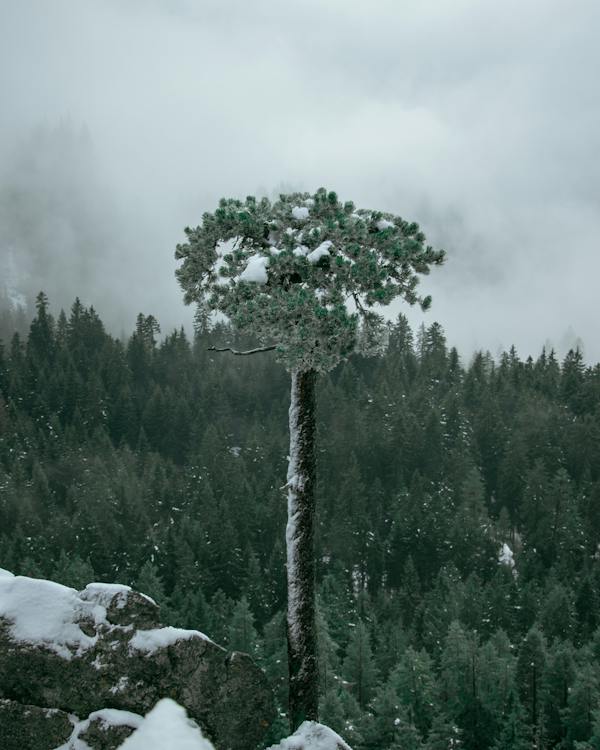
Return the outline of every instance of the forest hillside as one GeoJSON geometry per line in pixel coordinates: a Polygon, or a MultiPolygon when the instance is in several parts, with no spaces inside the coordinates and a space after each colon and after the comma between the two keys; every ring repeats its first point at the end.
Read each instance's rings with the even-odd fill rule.
{"type": "MultiPolygon", "coordinates": [[[[600,747],[600,366],[587,366],[578,350],[559,361],[549,350],[523,362],[513,348],[496,359],[480,351],[463,363],[436,322],[414,333],[401,315],[389,328],[389,349],[381,358],[356,357],[320,378],[318,389],[318,611],[321,671],[321,718],[357,750],[559,748],[566,750],[600,747]]],[[[96,312],[77,300],[67,314],[51,315],[45,295],[40,295],[30,328],[14,335],[5,315],[0,353],[0,566],[17,574],[48,578],[78,589],[93,580],[129,584],[157,600],[171,625],[202,630],[226,647],[250,653],[265,671],[276,693],[281,719],[272,727],[272,743],[286,735],[285,542],[288,376],[269,353],[244,358],[208,351],[209,345],[242,345],[224,325],[200,332],[191,341],[182,329],[159,338],[159,325],[152,315],[139,315],[131,336],[110,336],[96,312]]]]}

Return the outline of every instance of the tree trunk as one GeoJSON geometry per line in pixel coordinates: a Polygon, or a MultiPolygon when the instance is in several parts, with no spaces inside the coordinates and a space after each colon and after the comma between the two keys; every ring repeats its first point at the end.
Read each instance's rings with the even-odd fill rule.
{"type": "Polygon", "coordinates": [[[315,386],[317,374],[315,370],[291,372],[291,399],[289,412],[290,448],[287,480],[288,502],[288,518],[286,532],[287,558],[287,586],[288,592],[287,625],[289,675],[289,719],[292,732],[305,720],[318,720],[318,672],[315,603],[314,518],[315,512],[315,500],[314,493],[316,473],[315,448],[315,386]]]}

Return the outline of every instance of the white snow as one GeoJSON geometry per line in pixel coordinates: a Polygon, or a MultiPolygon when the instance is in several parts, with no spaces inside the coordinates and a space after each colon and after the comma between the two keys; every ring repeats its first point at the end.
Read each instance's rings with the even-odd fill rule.
{"type": "Polygon", "coordinates": [[[111,694],[118,694],[116,693],[124,692],[128,685],[129,681],[129,677],[126,675],[120,677],[116,685],[113,685],[110,689],[111,694]]]}
{"type": "Polygon", "coordinates": [[[379,231],[383,231],[386,229],[391,228],[395,226],[393,222],[383,219],[382,219],[377,222],[376,226],[379,231]]]}
{"type": "Polygon", "coordinates": [[[19,576],[3,575],[0,579],[0,616],[9,621],[11,637],[17,640],[48,648],[66,659],[71,659],[74,653],[80,653],[92,647],[97,642],[97,636],[87,636],[76,622],[82,618],[91,619],[97,625],[106,623],[106,609],[94,601],[83,601],[76,590],[48,581],[19,576]]]}
{"type": "Polygon", "coordinates": [[[92,721],[99,719],[103,727],[117,726],[127,726],[137,730],[142,724],[144,720],[142,716],[131,712],[109,708],[96,711],[90,714],[88,718],[80,721],[74,716],[69,716],[74,725],[73,731],[67,742],[55,750],[89,750],[89,745],[80,738],[88,729],[92,721]]]}
{"type": "Polygon", "coordinates": [[[511,549],[507,543],[503,543],[500,549],[498,560],[499,565],[500,564],[506,565],[511,568],[511,569],[515,567],[515,563],[513,553],[511,549]]]}
{"type": "Polygon", "coordinates": [[[295,249],[294,247],[293,254],[296,256],[305,256],[309,253],[309,249],[307,246],[303,245],[298,245],[295,249]]]}
{"type": "Polygon", "coordinates": [[[203,640],[213,642],[205,635],[201,631],[181,629],[169,626],[168,627],[146,630],[138,630],[133,636],[130,641],[130,648],[150,654],[154,652],[158,649],[167,647],[181,640],[186,640],[197,637],[203,640]]]}
{"type": "Polygon", "coordinates": [[[158,702],[146,716],[137,730],[121,744],[119,750],[214,750],[213,746],[203,735],[197,724],[188,718],[185,709],[170,699],[166,698],[158,702]]]}
{"type": "Polygon", "coordinates": [[[306,220],[309,216],[309,209],[304,206],[296,206],[292,208],[292,217],[297,220],[300,221],[306,220]]]}
{"type": "Polygon", "coordinates": [[[267,750],[351,750],[350,746],[337,734],[332,730],[326,726],[316,722],[304,721],[300,726],[296,732],[291,736],[283,740],[277,745],[272,746],[267,750]]]}
{"type": "Polygon", "coordinates": [[[263,284],[267,283],[268,279],[267,268],[269,261],[268,257],[257,255],[253,255],[248,258],[248,261],[246,267],[239,276],[239,280],[255,283],[263,284]]]}
{"type": "Polygon", "coordinates": [[[4,569],[0,568],[0,578],[3,577],[14,578],[14,574],[4,569]]]}
{"type": "Polygon", "coordinates": [[[327,240],[323,242],[316,248],[307,255],[307,260],[312,264],[316,264],[322,257],[330,255],[329,249],[333,244],[331,241],[327,240]]]}
{"type": "Polygon", "coordinates": [[[138,714],[122,710],[106,708],[94,712],[88,716],[88,723],[98,718],[103,726],[128,726],[136,729],[140,727],[143,721],[143,717],[138,714]]]}
{"type": "Polygon", "coordinates": [[[282,254],[283,250],[273,245],[269,247],[269,253],[272,255],[277,255],[282,254]]]}
{"type": "Polygon", "coordinates": [[[126,605],[128,594],[132,591],[131,587],[118,584],[96,583],[89,583],[80,594],[80,598],[85,601],[91,601],[108,608],[114,596],[118,596],[117,604],[117,608],[121,609],[126,605]]]}

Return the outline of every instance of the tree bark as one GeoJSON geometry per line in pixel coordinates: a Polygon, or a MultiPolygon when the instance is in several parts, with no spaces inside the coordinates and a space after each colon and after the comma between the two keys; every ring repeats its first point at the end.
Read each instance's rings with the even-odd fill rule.
{"type": "Polygon", "coordinates": [[[303,720],[318,720],[318,672],[315,603],[315,579],[314,534],[316,462],[315,457],[315,413],[316,409],[315,388],[317,373],[313,370],[292,372],[291,383],[291,399],[289,413],[290,449],[287,480],[288,514],[286,533],[287,557],[287,586],[288,592],[287,625],[289,678],[289,717],[291,730],[295,731],[303,720]]]}

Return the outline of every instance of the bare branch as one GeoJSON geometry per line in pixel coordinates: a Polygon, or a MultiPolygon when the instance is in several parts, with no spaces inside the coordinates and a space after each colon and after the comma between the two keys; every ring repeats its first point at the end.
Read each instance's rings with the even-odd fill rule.
{"type": "Polygon", "coordinates": [[[208,347],[208,351],[222,352],[229,351],[234,355],[241,356],[245,356],[274,350],[278,347],[276,344],[264,347],[260,347],[249,350],[243,351],[236,350],[230,347],[225,347],[219,348],[214,346],[208,347]]]}
{"type": "Polygon", "coordinates": [[[358,294],[353,292],[352,295],[353,298],[358,311],[364,317],[366,317],[366,311],[358,295],[358,294]]]}

